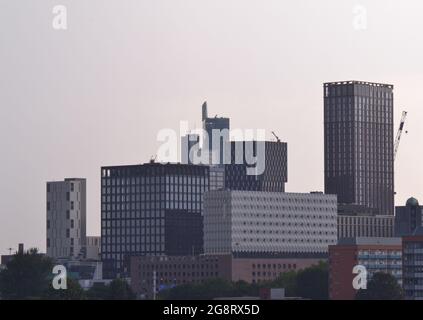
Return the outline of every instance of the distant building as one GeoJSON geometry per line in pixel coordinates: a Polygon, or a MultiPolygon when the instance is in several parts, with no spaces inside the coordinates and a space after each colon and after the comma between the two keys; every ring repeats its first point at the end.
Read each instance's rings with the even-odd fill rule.
{"type": "Polygon", "coordinates": [[[84,258],[84,248],[86,244],[86,179],[76,178],[70,178],[63,181],[53,182],[47,182],[47,195],[46,199],[47,203],[47,256],[55,258],[84,258]]]}
{"type": "Polygon", "coordinates": [[[209,167],[200,165],[176,164],[161,164],[152,162],[142,165],[101,167],[101,254],[106,278],[113,278],[126,272],[125,266],[130,256],[157,255],[185,255],[202,253],[203,249],[202,207],[203,203],[203,193],[209,189],[209,167]]]}
{"type": "Polygon", "coordinates": [[[210,190],[218,190],[225,189],[225,170],[224,166],[220,165],[215,165],[217,166],[210,166],[210,175],[209,179],[210,185],[210,190]]]}
{"type": "Polygon", "coordinates": [[[374,210],[381,215],[394,215],[394,194],[393,105],[393,85],[358,81],[343,81],[324,84],[324,135],[325,161],[325,194],[337,194],[339,203],[362,205],[374,210]]]}
{"type": "Polygon", "coordinates": [[[423,300],[423,227],[419,226],[414,231],[412,235],[409,235],[402,238],[403,254],[403,287],[405,299],[416,300],[423,300]]]}
{"type": "Polygon", "coordinates": [[[405,236],[412,235],[416,228],[422,226],[422,222],[423,206],[420,206],[418,201],[414,198],[409,198],[407,201],[405,206],[396,206],[395,223],[395,236],[401,237],[405,236]]]}
{"type": "Polygon", "coordinates": [[[237,257],[250,257],[319,258],[326,257],[328,252],[328,245],[337,243],[337,205],[336,196],[317,193],[305,194],[293,193],[239,191],[209,191],[204,196],[204,251],[208,254],[233,254],[237,257]]]}
{"type": "Polygon", "coordinates": [[[179,285],[191,283],[198,284],[210,279],[214,279],[218,278],[236,282],[241,280],[251,283],[259,283],[274,280],[285,272],[303,269],[319,263],[320,259],[312,258],[305,259],[293,258],[236,258],[229,254],[215,255],[179,256],[135,256],[131,257],[131,264],[130,271],[132,288],[139,297],[143,297],[147,299],[152,299],[153,295],[153,289],[155,286],[157,292],[174,287],[179,285]]]}
{"type": "Polygon", "coordinates": [[[203,146],[205,145],[209,147],[208,148],[210,163],[214,165],[223,164],[225,157],[225,146],[229,141],[230,119],[221,117],[208,117],[207,102],[202,105],[202,116],[203,130],[207,133],[207,137],[204,137],[203,146]],[[215,140],[217,136],[218,140],[215,140]]]}
{"type": "Polygon", "coordinates": [[[101,261],[87,260],[77,260],[65,258],[60,258],[55,260],[55,263],[65,266],[68,277],[74,280],[78,281],[82,288],[85,290],[89,289],[94,283],[103,283],[102,262],[101,261]]]}
{"type": "Polygon", "coordinates": [[[231,164],[224,164],[225,172],[225,189],[232,190],[257,191],[280,192],[285,192],[285,184],[288,180],[287,167],[287,143],[282,142],[264,141],[231,141],[231,164]],[[246,155],[248,153],[247,148],[252,148],[252,156],[257,157],[257,164],[251,166],[251,159],[248,159],[246,155]],[[257,143],[262,143],[264,147],[264,157],[259,156],[260,150],[257,143]],[[248,168],[256,168],[256,173],[252,174],[248,172],[248,168]],[[260,166],[263,166],[263,172],[260,171],[260,166]],[[263,163],[258,162],[263,161],[263,163]]]}
{"type": "Polygon", "coordinates": [[[394,216],[386,215],[365,215],[360,214],[354,215],[343,215],[339,214],[337,220],[338,218],[338,239],[346,238],[365,237],[394,237],[394,216]]]}
{"type": "Polygon", "coordinates": [[[181,137],[181,163],[184,164],[194,164],[192,160],[195,154],[195,150],[199,150],[200,148],[200,136],[197,134],[190,133],[186,135],[181,137]],[[197,149],[193,148],[197,145],[197,149]]]}
{"type": "Polygon", "coordinates": [[[99,236],[88,236],[87,235],[86,240],[85,259],[90,260],[101,260],[101,237],[99,236]]]}
{"type": "Polygon", "coordinates": [[[338,244],[329,246],[329,295],[331,300],[354,300],[357,291],[353,288],[353,278],[357,275],[353,273],[353,268],[358,265],[364,266],[368,272],[367,281],[369,281],[375,272],[379,272],[390,273],[396,278],[399,284],[401,284],[402,268],[402,255],[401,238],[364,238],[358,237],[356,238],[345,238],[340,240],[338,244]]]}
{"type": "Polygon", "coordinates": [[[15,254],[3,255],[1,257],[0,262],[0,266],[2,266],[5,268],[8,263],[12,261],[16,254],[24,254],[24,244],[19,242],[18,249],[15,253],[15,254]]]}

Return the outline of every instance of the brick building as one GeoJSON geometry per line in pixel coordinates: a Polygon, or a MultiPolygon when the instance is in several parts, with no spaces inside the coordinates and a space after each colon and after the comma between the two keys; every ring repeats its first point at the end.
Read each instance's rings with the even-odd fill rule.
{"type": "Polygon", "coordinates": [[[144,295],[146,298],[151,299],[153,295],[153,288],[156,287],[156,292],[168,288],[183,284],[192,283],[201,283],[207,280],[219,278],[235,282],[241,280],[251,283],[256,283],[274,280],[283,273],[289,271],[303,269],[319,263],[321,259],[311,258],[238,258],[228,254],[220,255],[178,256],[145,256],[131,257],[131,262],[130,269],[132,289],[140,296],[144,295]]]}
{"type": "Polygon", "coordinates": [[[374,273],[379,272],[389,273],[396,277],[401,285],[402,265],[402,255],[401,238],[364,238],[349,238],[341,239],[337,245],[329,246],[329,296],[331,300],[351,300],[355,298],[356,291],[352,285],[353,279],[356,275],[352,272],[355,265],[361,265],[365,267],[368,273],[367,280],[369,281],[374,273]]]}

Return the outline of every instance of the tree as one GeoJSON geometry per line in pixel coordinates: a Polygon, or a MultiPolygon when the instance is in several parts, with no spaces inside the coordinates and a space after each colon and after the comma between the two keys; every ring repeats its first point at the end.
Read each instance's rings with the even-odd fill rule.
{"type": "Polygon", "coordinates": [[[356,296],[356,300],[401,300],[403,297],[402,290],[395,277],[390,274],[386,273],[379,272],[375,273],[367,285],[367,289],[361,289],[357,292],[356,296]]]}
{"type": "Polygon", "coordinates": [[[167,300],[207,300],[219,297],[224,297],[250,295],[253,287],[244,281],[240,281],[235,283],[219,278],[210,279],[200,284],[183,284],[170,289],[164,290],[159,293],[159,298],[167,300]]]}
{"type": "Polygon", "coordinates": [[[276,279],[268,284],[267,287],[278,288],[284,288],[285,290],[285,295],[288,297],[293,297],[298,296],[297,289],[297,272],[295,271],[290,271],[282,273],[277,279],[276,279]]]}
{"type": "Polygon", "coordinates": [[[65,289],[57,289],[59,290],[54,289],[50,283],[49,287],[43,295],[43,299],[54,300],[83,300],[87,297],[84,291],[77,281],[73,279],[68,277],[66,280],[67,288],[65,289]]]}
{"type": "Polygon", "coordinates": [[[328,264],[325,262],[319,262],[319,264],[310,267],[299,271],[296,278],[296,287],[297,295],[303,298],[317,300],[327,300],[329,295],[328,283],[329,279],[328,264]]]}
{"type": "Polygon", "coordinates": [[[51,259],[43,255],[39,254],[37,248],[33,248],[24,253],[16,253],[12,260],[6,265],[7,268],[0,273],[0,292],[3,299],[33,299],[40,298],[48,288],[49,284],[49,275],[51,275],[53,264],[51,259]]]}
{"type": "Polygon", "coordinates": [[[119,279],[114,279],[108,286],[108,297],[107,295],[108,300],[133,300],[135,299],[135,295],[129,285],[125,280],[119,279]]]}
{"type": "Polygon", "coordinates": [[[107,285],[102,283],[94,284],[86,293],[87,299],[92,300],[134,300],[136,297],[128,283],[124,280],[120,279],[114,279],[111,283],[107,285]]]}
{"type": "Polygon", "coordinates": [[[96,283],[86,292],[87,299],[92,300],[107,300],[109,297],[109,287],[106,285],[102,283],[96,284],[96,283]]]}

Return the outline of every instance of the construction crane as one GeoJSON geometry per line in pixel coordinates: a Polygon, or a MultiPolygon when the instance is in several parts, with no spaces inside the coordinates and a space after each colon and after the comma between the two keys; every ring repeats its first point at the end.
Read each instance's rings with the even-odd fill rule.
{"type": "Polygon", "coordinates": [[[276,138],[277,142],[281,142],[281,141],[277,135],[276,135],[274,131],[271,132],[274,137],[276,138]]]}
{"type": "Polygon", "coordinates": [[[397,133],[394,145],[394,161],[396,157],[396,156],[399,146],[402,133],[404,128],[405,122],[407,115],[407,111],[403,111],[402,114],[400,125],[397,133]]]}

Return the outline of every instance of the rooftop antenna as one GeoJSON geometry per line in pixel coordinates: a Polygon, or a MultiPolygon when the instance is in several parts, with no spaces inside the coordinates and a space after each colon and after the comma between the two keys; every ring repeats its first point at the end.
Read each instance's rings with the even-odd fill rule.
{"type": "Polygon", "coordinates": [[[9,255],[11,255],[11,253],[13,249],[14,248],[8,248],[9,252],[9,255]]]}

